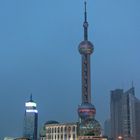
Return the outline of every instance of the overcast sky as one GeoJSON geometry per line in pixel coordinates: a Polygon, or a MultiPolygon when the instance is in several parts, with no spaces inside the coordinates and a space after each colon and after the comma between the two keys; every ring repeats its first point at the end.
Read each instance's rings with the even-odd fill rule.
{"type": "MultiPolygon", "coordinates": [[[[43,123],[49,120],[56,120],[62,122],[74,122],[78,120],[77,109],[78,106],[81,102],[81,57],[78,51],[78,45],[83,39],[83,17],[84,9],[83,0],[0,0],[0,138],[7,136],[21,136],[23,131],[24,103],[29,100],[30,93],[32,93],[34,101],[36,101],[38,105],[39,117],[39,126],[43,125],[43,123]]],[[[134,81],[136,97],[140,98],[140,0],[87,0],[89,29],[89,40],[95,45],[95,50],[91,57],[91,69],[92,91],[92,101],[97,110],[96,119],[103,123],[105,119],[109,118],[110,89],[123,88],[125,91],[131,87],[131,82],[134,81]]]]}

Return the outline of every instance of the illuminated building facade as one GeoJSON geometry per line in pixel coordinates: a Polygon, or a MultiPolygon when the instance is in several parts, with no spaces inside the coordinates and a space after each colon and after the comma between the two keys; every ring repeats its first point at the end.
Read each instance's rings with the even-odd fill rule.
{"type": "Polygon", "coordinates": [[[22,138],[24,137],[18,138],[6,137],[5,136],[4,140],[31,140],[28,138],[22,138]]]}
{"type": "Polygon", "coordinates": [[[85,135],[85,140],[87,136],[92,136],[93,139],[93,136],[100,137],[101,133],[101,127],[99,123],[95,118],[96,111],[95,107],[91,102],[91,87],[90,64],[90,56],[93,52],[94,51],[94,47],[92,43],[89,41],[88,40],[88,25],[87,18],[86,5],[86,1],[85,4],[85,11],[84,15],[85,17],[83,25],[84,29],[84,40],[80,43],[78,48],[81,55],[82,61],[82,101],[81,106],[80,104],[78,108],[79,122],[79,132],[78,130],[79,139],[84,139],[83,135],[84,137],[85,135]]]}
{"type": "Polygon", "coordinates": [[[4,140],[15,140],[15,138],[9,137],[5,137],[4,140]]]}
{"type": "Polygon", "coordinates": [[[59,123],[55,121],[49,121],[45,124],[46,132],[46,140],[77,140],[77,123],[59,123]]]}
{"type": "Polygon", "coordinates": [[[32,95],[31,94],[30,99],[29,101],[25,103],[26,111],[25,109],[24,124],[23,136],[29,138],[31,140],[37,140],[37,135],[38,119],[38,110],[36,109],[37,105],[32,99],[32,95]]]}
{"type": "Polygon", "coordinates": [[[108,138],[106,137],[93,136],[81,136],[77,138],[79,139],[77,140],[108,140],[108,138]]]}

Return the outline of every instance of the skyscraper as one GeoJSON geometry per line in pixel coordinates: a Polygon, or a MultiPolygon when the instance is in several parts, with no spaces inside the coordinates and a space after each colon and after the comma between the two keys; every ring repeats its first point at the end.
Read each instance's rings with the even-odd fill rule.
{"type": "Polygon", "coordinates": [[[114,139],[115,140],[120,136],[122,136],[124,140],[140,140],[135,137],[138,136],[138,131],[137,133],[139,126],[138,128],[137,121],[138,123],[140,119],[139,118],[140,113],[138,113],[140,109],[139,108],[140,103],[138,99],[135,96],[134,88],[132,85],[132,88],[131,88],[125,92],[124,93],[123,89],[119,89],[112,91],[111,92],[111,102],[110,106],[111,118],[111,134],[114,139]]]}
{"type": "Polygon", "coordinates": [[[82,61],[82,101],[81,106],[80,104],[78,108],[79,122],[79,136],[100,136],[101,132],[101,127],[99,123],[95,118],[96,111],[95,107],[91,102],[91,84],[90,67],[90,56],[93,52],[94,48],[93,44],[89,41],[88,40],[88,25],[87,16],[86,5],[86,1],[85,4],[84,21],[83,25],[84,29],[84,40],[80,43],[78,48],[81,55],[82,61]]]}
{"type": "Polygon", "coordinates": [[[135,102],[135,115],[136,129],[136,140],[140,140],[140,100],[138,99],[136,99],[135,102]]]}
{"type": "Polygon", "coordinates": [[[135,99],[134,87],[133,87],[128,90],[129,91],[124,92],[122,102],[122,113],[123,117],[122,115],[123,119],[122,117],[123,120],[122,125],[123,125],[122,130],[123,128],[123,137],[127,139],[130,138],[131,140],[135,140],[135,135],[136,131],[135,128],[136,130],[135,124],[136,126],[135,117],[135,101],[136,97],[135,99]]]}
{"type": "Polygon", "coordinates": [[[34,101],[33,102],[32,96],[31,94],[30,99],[29,101],[25,103],[25,108],[27,109],[25,109],[24,124],[23,136],[29,138],[31,140],[37,140],[37,135],[38,119],[38,110],[36,109],[37,105],[34,101]]]}
{"type": "Polygon", "coordinates": [[[117,90],[112,90],[111,93],[111,100],[110,104],[111,120],[111,137],[115,139],[116,140],[117,137],[121,135],[122,135],[122,102],[123,90],[121,89],[115,89],[117,90]]]}

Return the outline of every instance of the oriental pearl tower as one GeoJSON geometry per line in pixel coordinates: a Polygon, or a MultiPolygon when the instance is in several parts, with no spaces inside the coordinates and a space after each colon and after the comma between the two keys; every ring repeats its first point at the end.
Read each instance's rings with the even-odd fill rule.
{"type": "Polygon", "coordinates": [[[88,40],[88,23],[87,18],[86,1],[84,4],[85,8],[84,17],[84,21],[83,25],[84,29],[84,40],[79,44],[78,48],[80,55],[81,53],[82,65],[82,101],[81,106],[80,104],[78,108],[79,124],[79,136],[100,136],[101,134],[101,127],[99,123],[95,118],[96,111],[95,107],[91,102],[91,84],[90,67],[90,56],[93,52],[94,51],[94,47],[92,43],[89,41],[88,40]]]}

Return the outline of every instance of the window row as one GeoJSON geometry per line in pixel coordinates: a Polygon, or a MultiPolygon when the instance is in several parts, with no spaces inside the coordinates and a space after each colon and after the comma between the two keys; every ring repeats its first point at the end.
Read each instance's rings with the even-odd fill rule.
{"type": "Polygon", "coordinates": [[[62,132],[60,133],[66,132],[70,132],[71,131],[75,132],[76,128],[75,126],[70,127],[70,126],[66,127],[61,127],[49,128],[46,130],[48,134],[49,133],[59,133],[62,132]]]}
{"type": "Polygon", "coordinates": [[[49,135],[48,134],[47,139],[58,139],[56,140],[68,139],[72,138],[74,140],[76,139],[76,135],[74,133],[73,135],[67,134],[69,135],[65,134],[66,135],[60,134],[62,135],[49,135]]]}

